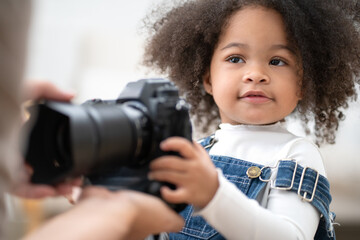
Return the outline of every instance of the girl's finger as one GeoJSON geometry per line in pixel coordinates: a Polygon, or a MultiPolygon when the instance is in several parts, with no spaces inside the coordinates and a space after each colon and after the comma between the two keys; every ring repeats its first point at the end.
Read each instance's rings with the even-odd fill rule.
{"type": "Polygon", "coordinates": [[[199,143],[195,141],[193,141],[193,144],[195,148],[196,149],[201,152],[203,152],[204,154],[208,154],[207,153],[204,147],[199,143]]]}
{"type": "Polygon", "coordinates": [[[148,178],[151,180],[155,180],[159,181],[166,182],[176,185],[180,185],[180,184],[185,182],[186,180],[186,176],[185,178],[184,174],[172,171],[165,171],[159,170],[161,171],[155,171],[151,172],[148,174],[148,178]]]}
{"type": "Polygon", "coordinates": [[[190,159],[196,156],[196,151],[195,153],[194,145],[188,140],[184,138],[180,137],[171,137],[165,140],[160,144],[160,148],[164,151],[173,151],[178,153],[183,157],[187,159],[190,159]]]}
{"type": "Polygon", "coordinates": [[[186,189],[183,188],[171,189],[169,187],[165,186],[163,186],[160,190],[162,198],[166,201],[170,203],[185,203],[186,201],[187,198],[188,200],[186,189]]]}
{"type": "Polygon", "coordinates": [[[168,155],[170,156],[165,156],[161,157],[150,163],[150,169],[153,170],[161,170],[166,169],[170,170],[183,172],[184,171],[187,169],[187,162],[182,158],[175,156],[174,156],[168,155]]]}

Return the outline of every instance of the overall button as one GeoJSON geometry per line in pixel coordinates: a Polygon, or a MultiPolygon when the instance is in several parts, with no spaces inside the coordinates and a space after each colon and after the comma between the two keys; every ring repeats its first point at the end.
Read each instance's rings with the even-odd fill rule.
{"type": "Polygon", "coordinates": [[[256,166],[253,166],[249,168],[248,169],[246,173],[248,177],[253,179],[254,178],[258,178],[261,174],[261,170],[260,168],[256,166]]]}

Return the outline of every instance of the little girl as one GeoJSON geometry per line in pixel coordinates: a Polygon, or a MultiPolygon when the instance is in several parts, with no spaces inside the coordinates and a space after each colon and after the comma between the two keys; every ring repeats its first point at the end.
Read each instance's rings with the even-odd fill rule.
{"type": "Polygon", "coordinates": [[[317,144],[335,143],[335,133],[343,116],[341,109],[346,108],[349,100],[356,98],[356,83],[360,83],[359,3],[351,0],[324,1],[317,0],[194,0],[183,2],[164,14],[150,26],[152,31],[145,53],[145,63],[166,73],[179,88],[190,105],[195,124],[204,132],[209,131],[209,126],[220,121],[219,129],[212,135],[201,140],[199,144],[175,137],[166,140],[160,145],[163,151],[178,151],[181,156],[163,156],[152,162],[149,178],[172,183],[178,187],[174,190],[164,187],[160,191],[167,202],[192,204],[181,213],[185,220],[185,225],[180,233],[169,235],[171,239],[335,239],[333,225],[334,215],[329,210],[331,198],[321,155],[316,145],[305,138],[295,136],[284,128],[285,117],[293,114],[303,120],[304,125],[312,120],[317,144]]]}

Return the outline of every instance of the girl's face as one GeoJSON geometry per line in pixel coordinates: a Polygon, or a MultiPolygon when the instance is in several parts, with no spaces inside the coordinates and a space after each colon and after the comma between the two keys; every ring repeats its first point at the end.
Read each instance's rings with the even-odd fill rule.
{"type": "Polygon", "coordinates": [[[218,44],[214,51],[209,72],[204,77],[204,85],[206,92],[212,95],[219,109],[222,123],[234,124],[269,124],[281,120],[294,110],[300,98],[300,87],[302,75],[298,58],[294,49],[288,43],[284,24],[281,15],[274,10],[258,6],[244,7],[231,17],[226,29],[220,37],[218,44]]]}

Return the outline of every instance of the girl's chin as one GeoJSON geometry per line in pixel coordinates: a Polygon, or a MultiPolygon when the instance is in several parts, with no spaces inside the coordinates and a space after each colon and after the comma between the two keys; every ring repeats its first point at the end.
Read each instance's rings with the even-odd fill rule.
{"type": "Polygon", "coordinates": [[[275,124],[279,122],[282,122],[282,120],[277,120],[279,121],[263,122],[251,122],[253,121],[245,122],[223,122],[221,123],[226,123],[232,125],[255,125],[262,126],[271,125],[275,124]]]}

